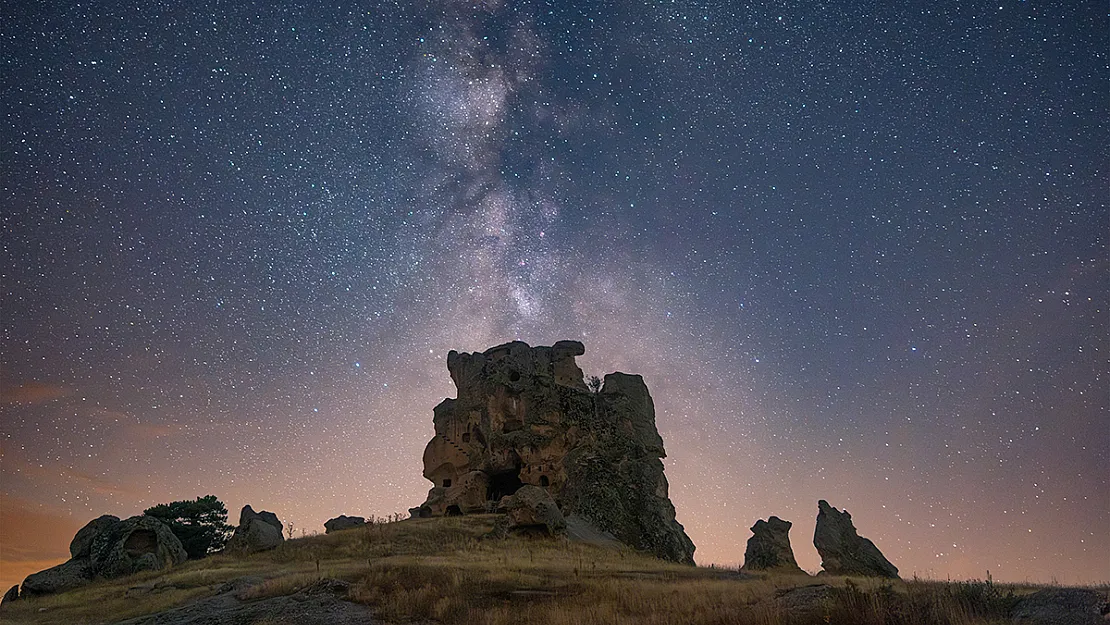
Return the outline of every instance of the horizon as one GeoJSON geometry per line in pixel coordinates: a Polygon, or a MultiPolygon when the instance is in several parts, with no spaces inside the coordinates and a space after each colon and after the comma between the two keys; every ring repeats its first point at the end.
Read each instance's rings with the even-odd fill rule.
{"type": "Polygon", "coordinates": [[[811,537],[819,498],[842,510],[905,576],[1092,584],[1110,582],[1110,409],[1106,168],[1110,161],[1106,17],[1094,7],[1011,2],[970,7],[948,0],[921,9],[845,3],[799,7],[505,2],[329,7],[202,3],[186,11],[155,6],[28,5],[5,8],[0,225],[0,582],[63,561],[73,532],[101,513],[127,517],[155,504],[216,494],[234,522],[245,503],[311,531],[338,514],[388,516],[420,503],[429,487],[420,470],[436,403],[455,394],[446,366],[447,351],[481,351],[515,339],[539,346],[573,338],[587,347],[577,362],[587,376],[619,371],[643,374],[655,403],[671,497],[701,564],[739,565],[754,521],[774,515],[792,522],[791,543],[804,570],[820,568],[811,537]]]}

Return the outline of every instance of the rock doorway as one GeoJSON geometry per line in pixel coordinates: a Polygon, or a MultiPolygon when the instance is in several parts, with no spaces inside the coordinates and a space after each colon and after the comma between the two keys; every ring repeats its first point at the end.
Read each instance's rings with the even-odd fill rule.
{"type": "Polygon", "coordinates": [[[523,484],[519,475],[519,468],[511,470],[495,473],[490,476],[489,485],[487,492],[487,500],[497,502],[503,497],[514,494],[523,484]]]}
{"type": "Polygon", "coordinates": [[[446,508],[444,515],[449,517],[456,516],[463,516],[463,513],[461,509],[458,505],[451,505],[446,508]]]}

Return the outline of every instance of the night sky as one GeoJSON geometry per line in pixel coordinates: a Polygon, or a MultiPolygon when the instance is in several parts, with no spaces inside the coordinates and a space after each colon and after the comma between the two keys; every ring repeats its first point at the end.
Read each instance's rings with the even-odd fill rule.
{"type": "Polygon", "coordinates": [[[820,566],[811,539],[819,498],[852,512],[856,525],[907,575],[1090,583],[1110,580],[1110,338],[1108,28],[1105,2],[620,2],[186,3],[3,2],[0,151],[0,329],[0,576],[3,587],[66,558],[72,532],[98,514],[132,515],[156,503],[216,493],[232,512],[250,502],[311,533],[338,513],[386,516],[421,503],[431,485],[419,475],[435,403],[455,393],[446,369],[447,350],[478,351],[518,338],[536,346],[581,339],[587,376],[617,370],[644,375],[655,400],[673,501],[703,564],[740,564],[753,521],[773,514],[792,521],[796,559],[812,572],[820,566]]]}

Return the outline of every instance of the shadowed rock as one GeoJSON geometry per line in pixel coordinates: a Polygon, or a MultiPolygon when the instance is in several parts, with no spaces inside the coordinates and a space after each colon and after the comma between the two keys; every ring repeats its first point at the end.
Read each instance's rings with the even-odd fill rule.
{"type": "Polygon", "coordinates": [[[822,567],[826,573],[834,575],[898,578],[898,569],[886,559],[873,542],[859,535],[851,520],[851,515],[846,511],[842,512],[831,506],[824,500],[819,500],[819,509],[814,536],[814,544],[822,559],[822,567]]]}
{"type": "Polygon", "coordinates": [[[365,525],[366,521],[363,517],[341,515],[325,522],[325,533],[329,534],[333,532],[349,529],[365,525]]]}
{"type": "Polygon", "coordinates": [[[805,573],[797,564],[789,540],[789,531],[793,524],[772,515],[767,521],[759,520],[750,528],[754,535],[747,541],[743,570],[752,571],[773,571],[785,573],[805,573]]]}
{"type": "Polygon", "coordinates": [[[1012,612],[1013,625],[1104,625],[1110,621],[1110,603],[1105,593],[1090,589],[1068,588],[1046,588],[1030,595],[1019,602],[1012,612]]]}
{"type": "Polygon", "coordinates": [[[503,498],[498,507],[498,511],[506,513],[509,519],[509,530],[515,530],[537,528],[541,528],[550,535],[565,534],[567,529],[567,524],[565,518],[552,498],[544,489],[530,485],[526,485],[517,490],[513,495],[503,498]]]}
{"type": "Polygon", "coordinates": [[[67,562],[29,576],[23,582],[20,597],[30,597],[58,593],[85,585],[95,578],[113,578],[150,570],[158,570],[184,562],[188,557],[180,541],[167,526],[155,517],[140,515],[123,520],[111,515],[104,515],[85,525],[75,536],[70,545],[70,552],[75,556],[67,562]]]}
{"type": "Polygon", "coordinates": [[[547,491],[564,516],[575,515],[626,544],[671,561],[693,563],[694,546],[676,519],[661,461],[666,453],[656,427],[653,401],[641,376],[618,373],[607,374],[599,393],[590,392],[574,359],[586,350],[578,341],[560,341],[549,347],[512,342],[478,353],[449,352],[446,365],[458,390],[457,399],[446,399],[434,409],[435,434],[423,452],[424,476],[434,484],[424,504],[409,510],[415,516],[436,516],[494,511],[501,500],[527,484],[547,491]]]}
{"type": "Polygon", "coordinates": [[[274,513],[266,511],[255,512],[250,505],[246,505],[241,511],[239,523],[232,536],[227,543],[225,549],[230,552],[244,554],[274,549],[284,541],[283,526],[274,513]]]}
{"type": "Polygon", "coordinates": [[[7,591],[0,600],[0,606],[2,606],[17,600],[19,599],[19,586],[20,585],[16,584],[7,591]]]}

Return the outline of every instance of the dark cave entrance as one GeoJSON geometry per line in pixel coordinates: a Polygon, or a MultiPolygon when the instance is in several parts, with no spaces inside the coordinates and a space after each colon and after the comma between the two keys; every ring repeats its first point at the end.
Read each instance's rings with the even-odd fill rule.
{"type": "Polygon", "coordinates": [[[463,516],[463,513],[458,505],[451,505],[446,508],[445,512],[445,516],[451,517],[454,516],[463,516]]]}
{"type": "Polygon", "coordinates": [[[490,501],[499,501],[502,497],[514,494],[523,484],[519,476],[519,468],[507,471],[491,474],[486,498],[490,501]]]}
{"type": "Polygon", "coordinates": [[[128,555],[134,558],[142,555],[146,553],[153,553],[157,551],[157,537],[154,531],[145,529],[140,529],[131,533],[126,540],[124,544],[124,549],[128,555]]]}

